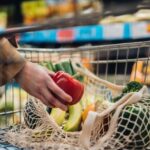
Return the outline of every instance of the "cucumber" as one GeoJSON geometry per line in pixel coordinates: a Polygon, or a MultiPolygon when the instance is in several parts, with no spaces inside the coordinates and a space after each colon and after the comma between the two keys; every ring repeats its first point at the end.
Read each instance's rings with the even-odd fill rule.
{"type": "Polygon", "coordinates": [[[70,66],[72,71],[72,75],[75,75],[77,72],[74,70],[71,60],[69,60],[70,66]]]}
{"type": "MultiPolygon", "coordinates": [[[[78,80],[81,82],[85,81],[84,80],[84,77],[81,75],[79,75],[74,78],[78,80]]],[[[72,69],[73,75],[76,75],[77,73],[74,69],[72,64],[70,59],[70,64],[72,69]]],[[[77,63],[78,66],[81,67],[80,64],[77,63]]]]}
{"type": "Polygon", "coordinates": [[[71,75],[73,75],[73,71],[71,65],[69,61],[65,61],[61,63],[61,64],[65,70],[65,72],[71,75]]]}
{"type": "Polygon", "coordinates": [[[48,62],[46,66],[49,70],[53,71],[51,64],[48,62]]]}
{"type": "Polygon", "coordinates": [[[56,69],[52,62],[51,61],[49,62],[51,66],[53,72],[56,72],[56,69]]]}
{"type": "Polygon", "coordinates": [[[65,73],[65,70],[61,64],[55,64],[56,72],[59,71],[64,71],[65,73]]]}

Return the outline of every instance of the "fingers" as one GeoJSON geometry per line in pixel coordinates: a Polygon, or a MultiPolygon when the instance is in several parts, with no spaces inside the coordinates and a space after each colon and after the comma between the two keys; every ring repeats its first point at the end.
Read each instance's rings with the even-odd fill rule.
{"type": "Polygon", "coordinates": [[[44,104],[49,107],[51,108],[55,108],[55,106],[51,104],[49,104],[47,100],[46,100],[41,94],[36,97],[41,100],[43,103],[44,104]]]}
{"type": "Polygon", "coordinates": [[[47,85],[50,91],[51,91],[58,97],[62,99],[60,100],[63,100],[65,102],[71,102],[72,100],[71,96],[70,96],[63,91],[62,89],[57,86],[57,84],[55,84],[55,83],[52,79],[48,79],[47,81],[47,85]]]}
{"type": "Polygon", "coordinates": [[[44,98],[44,100],[47,106],[50,106],[48,105],[53,106],[54,106],[59,108],[65,111],[67,110],[67,106],[60,102],[57,98],[52,95],[48,89],[44,89],[41,91],[44,98]]]}
{"type": "Polygon", "coordinates": [[[47,69],[45,70],[47,71],[49,76],[53,77],[55,74],[56,73],[47,69]]]}

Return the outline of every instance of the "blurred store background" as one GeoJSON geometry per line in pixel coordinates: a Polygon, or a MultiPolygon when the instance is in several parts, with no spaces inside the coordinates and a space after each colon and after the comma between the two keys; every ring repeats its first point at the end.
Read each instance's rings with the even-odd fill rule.
{"type": "MultiPolygon", "coordinates": [[[[99,45],[114,44],[130,42],[143,41],[150,40],[150,0],[85,0],[1,0],[0,5],[0,31],[2,32],[9,28],[24,26],[44,24],[44,23],[49,24],[56,22],[60,20],[61,25],[65,24],[66,28],[59,28],[48,30],[44,30],[33,32],[28,32],[22,33],[16,36],[20,45],[24,47],[51,48],[74,47],[90,45],[99,45]],[[70,20],[66,22],[66,18],[70,18],[70,20]]],[[[110,59],[114,60],[117,59],[121,59],[141,57],[145,57],[149,56],[147,51],[147,47],[141,49],[137,57],[137,53],[134,49],[130,50],[128,54],[124,51],[120,51],[118,55],[116,50],[115,52],[112,51],[109,55],[104,52],[100,55],[94,56],[94,59],[101,59],[106,60],[110,59]]],[[[128,73],[130,73],[133,63],[129,63],[128,73]]],[[[100,71],[104,72],[106,66],[101,66],[100,71]]],[[[122,73],[122,69],[118,69],[118,74],[119,73],[122,73]]],[[[111,73],[113,72],[110,68],[107,73],[111,73]]],[[[120,63],[118,68],[122,67],[120,63]]]]}
{"type": "Polygon", "coordinates": [[[76,23],[79,27],[75,27],[72,25],[68,28],[64,30],[58,29],[45,31],[25,33],[20,35],[20,42],[26,44],[32,44],[40,46],[59,46],[62,42],[64,46],[65,45],[82,45],[88,43],[92,44],[107,43],[114,43],[130,41],[146,40],[150,38],[150,26],[149,22],[150,18],[150,0],[93,0],[1,0],[0,5],[0,31],[4,31],[8,27],[10,28],[16,26],[39,24],[47,22],[50,24],[52,19],[56,19],[69,17],[74,18],[79,18],[76,23]]]}
{"type": "MultiPolygon", "coordinates": [[[[2,32],[9,28],[33,25],[37,25],[45,23],[50,24],[53,22],[61,19],[61,24],[65,24],[69,27],[65,28],[58,28],[50,30],[45,30],[33,32],[28,32],[17,35],[16,36],[20,45],[26,47],[49,48],[74,47],[89,45],[96,45],[113,44],[129,42],[141,41],[150,40],[150,0],[84,0],[1,0],[0,5],[0,31],[2,32]],[[73,19],[66,23],[66,18],[73,19]]],[[[107,53],[104,53],[99,56],[95,56],[95,59],[116,59],[122,59],[127,57],[125,52],[123,51],[117,55],[115,51],[111,53],[108,58],[107,53]]],[[[147,52],[147,48],[143,48],[138,55],[141,57],[146,57],[150,55],[147,52]]],[[[129,51],[128,58],[136,58],[137,56],[135,49],[129,51]]],[[[132,68],[132,63],[130,64],[132,68]]],[[[119,71],[121,72],[121,68],[119,71]]]]}

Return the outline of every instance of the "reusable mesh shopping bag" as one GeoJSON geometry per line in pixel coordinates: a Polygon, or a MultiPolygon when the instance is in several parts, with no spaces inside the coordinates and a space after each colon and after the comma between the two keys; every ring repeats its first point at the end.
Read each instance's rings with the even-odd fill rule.
{"type": "Polygon", "coordinates": [[[104,100],[96,104],[96,112],[90,112],[83,126],[81,131],[77,132],[65,132],[61,127],[57,125],[51,116],[47,112],[44,105],[38,100],[32,97],[31,96],[29,100],[26,104],[24,111],[24,124],[19,125],[15,126],[5,134],[5,140],[12,144],[22,148],[29,149],[42,150],[46,149],[65,150],[81,150],[87,149],[92,150],[127,149],[146,149],[150,143],[150,95],[147,94],[147,87],[143,86],[138,92],[131,92],[124,95],[121,99],[114,103],[110,102],[110,101],[114,96],[119,94],[123,90],[124,86],[119,86],[106,81],[99,78],[81,66],[76,65],[76,63],[73,63],[73,66],[78,73],[84,75],[85,92],[84,95],[85,96],[91,92],[95,98],[101,97],[104,100]]]}

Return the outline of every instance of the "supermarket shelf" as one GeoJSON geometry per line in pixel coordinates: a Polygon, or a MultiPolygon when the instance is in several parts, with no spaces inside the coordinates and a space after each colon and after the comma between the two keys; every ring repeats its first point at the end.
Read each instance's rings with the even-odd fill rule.
{"type": "Polygon", "coordinates": [[[99,19],[97,19],[101,17],[101,15],[100,14],[96,12],[97,13],[86,14],[78,15],[71,17],[60,17],[49,19],[46,20],[41,23],[37,22],[31,25],[26,26],[22,25],[20,26],[7,28],[5,31],[0,33],[0,37],[7,36],[9,36],[13,34],[25,33],[26,32],[37,31],[57,29],[66,28],[76,26],[84,26],[88,24],[89,25],[94,25],[98,23],[99,19]]]}
{"type": "Polygon", "coordinates": [[[63,43],[68,42],[66,43],[73,42],[88,42],[114,40],[124,40],[141,39],[150,38],[150,22],[138,22],[136,23],[120,23],[105,25],[97,25],[81,26],[68,28],[62,29],[47,30],[32,32],[24,33],[20,35],[20,42],[23,43],[63,43]]]}

